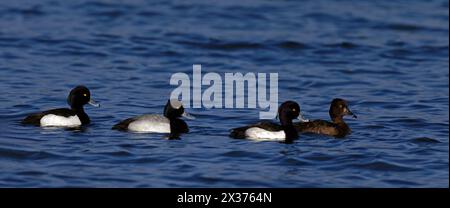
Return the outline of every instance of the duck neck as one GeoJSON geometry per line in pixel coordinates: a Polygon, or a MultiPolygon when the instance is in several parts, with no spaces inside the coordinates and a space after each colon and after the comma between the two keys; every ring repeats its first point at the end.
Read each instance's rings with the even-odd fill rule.
{"type": "Polygon", "coordinates": [[[164,115],[164,117],[166,117],[169,121],[170,123],[177,122],[175,121],[180,119],[177,117],[164,115]]]}
{"type": "Polygon", "coordinates": [[[79,118],[82,124],[88,124],[90,123],[90,119],[88,115],[85,112],[83,106],[72,106],[72,110],[76,112],[76,114],[79,118]]]}
{"type": "Polygon", "coordinates": [[[342,116],[333,116],[332,114],[331,119],[333,122],[334,123],[338,124],[339,123],[345,123],[342,116]]]}
{"type": "Polygon", "coordinates": [[[290,119],[287,117],[283,115],[281,116],[280,117],[280,122],[282,126],[288,126],[293,125],[292,119],[290,119]]]}
{"type": "Polygon", "coordinates": [[[292,125],[287,125],[283,126],[283,131],[284,131],[286,136],[285,139],[286,143],[292,143],[294,139],[298,138],[298,133],[294,126],[291,124],[292,125]]]}
{"type": "Polygon", "coordinates": [[[334,122],[337,126],[346,131],[349,131],[349,127],[348,126],[345,122],[342,116],[335,116],[337,117],[332,117],[333,124],[334,122]]]}
{"type": "Polygon", "coordinates": [[[169,138],[172,139],[178,139],[180,135],[180,134],[189,132],[188,131],[188,128],[186,123],[182,120],[178,118],[168,118],[170,123],[170,133],[169,138]]]}
{"type": "Polygon", "coordinates": [[[296,129],[293,124],[292,119],[280,118],[280,122],[282,126],[283,131],[285,132],[286,138],[285,138],[287,143],[291,143],[294,139],[298,138],[298,133],[296,129]]]}
{"type": "Polygon", "coordinates": [[[346,124],[342,116],[335,116],[331,117],[331,118],[333,122],[334,123],[338,125],[346,125],[346,124]]]}

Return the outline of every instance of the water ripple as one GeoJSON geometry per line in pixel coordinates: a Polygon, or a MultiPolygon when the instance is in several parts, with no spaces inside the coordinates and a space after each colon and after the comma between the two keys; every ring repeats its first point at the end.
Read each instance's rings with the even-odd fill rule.
{"type": "Polygon", "coordinates": [[[243,1],[235,0],[211,2],[201,0],[165,2],[128,1],[117,2],[96,0],[76,2],[45,0],[39,2],[2,0],[0,4],[0,164],[0,187],[448,187],[448,97],[448,1],[416,1],[406,4],[394,1],[331,1],[326,3],[319,1],[243,1]],[[168,84],[171,75],[178,72],[192,73],[192,64],[202,64],[203,72],[229,73],[236,72],[279,73],[279,102],[290,99],[299,102],[308,118],[329,120],[329,103],[335,96],[349,100],[350,108],[358,115],[358,119],[346,118],[353,133],[342,140],[305,133],[292,144],[235,140],[227,137],[231,128],[258,121],[259,109],[187,109],[198,118],[187,122],[191,131],[177,140],[167,140],[164,134],[139,134],[114,131],[110,128],[121,120],[140,114],[162,113],[166,99],[175,87],[168,84]],[[67,106],[66,96],[71,88],[80,84],[88,85],[93,97],[103,105],[99,108],[85,107],[93,123],[81,129],[45,129],[21,125],[20,121],[29,113],[67,106]]]}

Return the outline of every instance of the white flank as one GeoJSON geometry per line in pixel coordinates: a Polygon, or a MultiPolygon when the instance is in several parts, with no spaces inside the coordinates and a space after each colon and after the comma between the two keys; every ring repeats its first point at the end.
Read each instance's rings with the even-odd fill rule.
{"type": "Polygon", "coordinates": [[[285,133],[283,130],[279,131],[270,131],[257,127],[254,127],[247,129],[245,132],[246,137],[249,139],[259,141],[284,141],[285,137],[285,133]]]}
{"type": "Polygon", "coordinates": [[[40,121],[40,125],[43,127],[76,127],[81,125],[81,122],[78,116],[77,115],[68,117],[60,116],[52,114],[48,114],[48,115],[43,116],[40,121]]]}
{"type": "Polygon", "coordinates": [[[170,120],[165,117],[161,115],[144,115],[136,118],[136,120],[132,122],[128,125],[128,130],[133,131],[139,133],[170,133],[170,120]]]}

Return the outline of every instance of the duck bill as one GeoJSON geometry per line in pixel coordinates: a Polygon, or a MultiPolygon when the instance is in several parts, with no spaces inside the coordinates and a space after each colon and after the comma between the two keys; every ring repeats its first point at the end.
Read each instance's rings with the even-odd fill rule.
{"type": "Polygon", "coordinates": [[[90,105],[96,107],[100,107],[100,104],[91,99],[90,99],[88,103],[90,105]]]}
{"type": "Polygon", "coordinates": [[[352,116],[352,117],[356,119],[358,117],[351,111],[349,111],[351,110],[347,108],[346,111],[346,115],[352,116]]]}
{"type": "Polygon", "coordinates": [[[181,116],[187,119],[188,119],[192,120],[196,118],[190,114],[186,112],[184,112],[181,116]]]}
{"type": "Polygon", "coordinates": [[[299,116],[297,119],[301,122],[309,122],[310,120],[305,118],[301,112],[299,116]]]}
{"type": "Polygon", "coordinates": [[[310,120],[305,118],[301,112],[298,117],[295,119],[294,120],[294,121],[305,122],[309,122],[310,120]]]}

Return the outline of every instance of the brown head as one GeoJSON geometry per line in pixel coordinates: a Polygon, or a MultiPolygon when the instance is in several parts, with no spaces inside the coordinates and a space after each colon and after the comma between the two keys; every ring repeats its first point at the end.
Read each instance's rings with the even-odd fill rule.
{"type": "Polygon", "coordinates": [[[331,103],[330,107],[329,114],[332,120],[334,121],[337,119],[343,119],[341,118],[347,115],[354,117],[352,118],[357,118],[357,116],[349,109],[347,101],[343,99],[337,98],[335,98],[331,103]]]}

